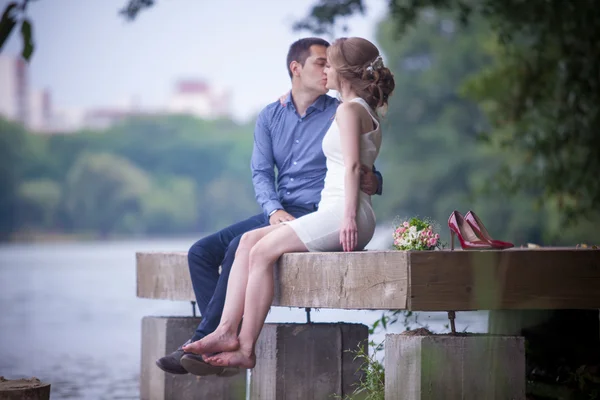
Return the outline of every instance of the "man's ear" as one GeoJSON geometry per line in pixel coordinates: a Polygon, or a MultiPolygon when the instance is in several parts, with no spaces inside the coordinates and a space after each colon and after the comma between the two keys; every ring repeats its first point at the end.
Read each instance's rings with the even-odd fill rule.
{"type": "Polygon", "coordinates": [[[291,62],[289,67],[291,72],[292,72],[292,76],[299,76],[302,66],[295,60],[291,62]]]}

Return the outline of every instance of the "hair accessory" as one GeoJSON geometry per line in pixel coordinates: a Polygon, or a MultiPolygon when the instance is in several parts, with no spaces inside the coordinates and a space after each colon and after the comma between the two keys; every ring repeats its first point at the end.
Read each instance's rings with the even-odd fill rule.
{"type": "Polygon", "coordinates": [[[373,73],[372,72],[380,69],[383,68],[383,60],[380,54],[367,66],[366,71],[373,73]]]}

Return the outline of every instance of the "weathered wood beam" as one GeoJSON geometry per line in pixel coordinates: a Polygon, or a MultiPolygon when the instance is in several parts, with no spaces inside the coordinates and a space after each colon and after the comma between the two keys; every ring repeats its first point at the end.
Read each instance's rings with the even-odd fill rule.
{"type": "MultiPolygon", "coordinates": [[[[273,305],[300,307],[357,309],[405,309],[422,311],[516,309],[600,309],[600,250],[563,248],[543,248],[539,249],[515,249],[499,251],[430,251],[426,252],[370,251],[350,253],[296,253],[283,255],[276,270],[276,293],[273,305]]],[[[137,297],[176,300],[195,300],[189,276],[186,253],[137,253],[137,297]]]]}

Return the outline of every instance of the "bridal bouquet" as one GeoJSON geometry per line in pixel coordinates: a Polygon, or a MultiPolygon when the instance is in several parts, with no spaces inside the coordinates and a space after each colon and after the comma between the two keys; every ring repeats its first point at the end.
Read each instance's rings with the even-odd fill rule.
{"type": "Polygon", "coordinates": [[[434,223],[426,219],[421,219],[414,217],[398,223],[393,233],[393,245],[396,250],[433,250],[436,248],[441,248],[440,236],[435,232],[434,223]]]}

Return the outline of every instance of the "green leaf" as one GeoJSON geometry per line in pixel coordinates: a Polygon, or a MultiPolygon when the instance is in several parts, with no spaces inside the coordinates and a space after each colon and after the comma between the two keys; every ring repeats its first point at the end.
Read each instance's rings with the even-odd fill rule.
{"type": "Polygon", "coordinates": [[[12,11],[19,5],[13,2],[8,4],[3,13],[0,22],[0,51],[2,50],[3,46],[13,29],[16,24],[16,18],[12,15],[12,11]]]}
{"type": "Polygon", "coordinates": [[[22,57],[27,61],[29,61],[34,49],[34,46],[32,38],[32,26],[29,20],[24,19],[21,25],[21,34],[23,41],[22,57]]]}

